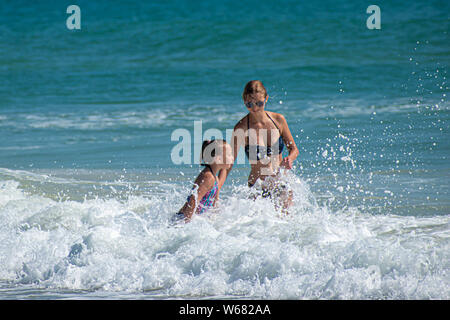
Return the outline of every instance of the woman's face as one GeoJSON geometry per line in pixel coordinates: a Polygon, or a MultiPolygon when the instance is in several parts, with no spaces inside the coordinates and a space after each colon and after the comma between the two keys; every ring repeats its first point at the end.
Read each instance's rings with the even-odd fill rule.
{"type": "Polygon", "coordinates": [[[249,111],[250,112],[256,112],[264,110],[265,103],[267,102],[268,96],[266,96],[265,98],[263,94],[257,94],[257,95],[249,97],[244,100],[244,103],[249,111]]]}

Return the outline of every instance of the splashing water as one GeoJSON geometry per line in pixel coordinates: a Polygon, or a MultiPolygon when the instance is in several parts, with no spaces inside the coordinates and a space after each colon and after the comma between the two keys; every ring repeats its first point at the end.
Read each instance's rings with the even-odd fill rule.
{"type": "Polygon", "coordinates": [[[333,211],[325,205],[318,204],[307,183],[292,174],[287,179],[295,195],[288,216],[277,210],[269,199],[250,200],[248,187],[234,186],[232,192],[223,194],[218,208],[195,218],[188,224],[173,224],[170,219],[181,205],[189,187],[187,183],[159,182],[151,186],[137,188],[130,175],[115,182],[115,187],[111,189],[111,182],[96,180],[98,193],[87,199],[69,200],[78,197],[74,191],[92,187],[92,181],[80,180],[78,175],[71,179],[23,171],[3,170],[0,185],[0,275],[3,297],[30,297],[37,289],[45,292],[44,297],[98,297],[107,296],[163,298],[337,299],[449,299],[448,269],[449,253],[449,216],[422,217],[368,214],[355,208],[333,211]],[[71,185],[64,198],[54,199],[45,195],[53,185],[71,185]]]}

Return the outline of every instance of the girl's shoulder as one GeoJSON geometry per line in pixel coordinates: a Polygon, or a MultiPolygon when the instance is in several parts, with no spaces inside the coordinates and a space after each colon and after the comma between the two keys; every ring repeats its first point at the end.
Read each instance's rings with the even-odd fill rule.
{"type": "Polygon", "coordinates": [[[195,182],[199,187],[202,186],[209,188],[213,186],[216,180],[212,172],[206,168],[205,169],[201,171],[197,178],[195,182]]]}

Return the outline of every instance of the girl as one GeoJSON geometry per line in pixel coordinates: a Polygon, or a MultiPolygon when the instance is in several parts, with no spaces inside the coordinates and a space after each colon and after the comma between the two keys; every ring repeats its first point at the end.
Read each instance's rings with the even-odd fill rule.
{"type": "Polygon", "coordinates": [[[216,174],[223,169],[229,169],[233,160],[232,151],[231,146],[224,140],[207,140],[203,142],[200,160],[205,167],[195,180],[191,193],[188,197],[186,202],[177,214],[177,217],[184,218],[186,222],[190,221],[194,213],[201,214],[209,208],[215,205],[218,198],[219,192],[225,181],[219,182],[216,174]]]}

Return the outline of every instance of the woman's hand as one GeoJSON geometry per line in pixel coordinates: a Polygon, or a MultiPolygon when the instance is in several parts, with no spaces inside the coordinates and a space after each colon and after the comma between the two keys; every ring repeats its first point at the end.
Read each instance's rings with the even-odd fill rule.
{"type": "Polygon", "coordinates": [[[293,160],[291,158],[287,157],[286,157],[281,161],[280,166],[281,167],[287,169],[292,169],[293,164],[293,160]]]}

